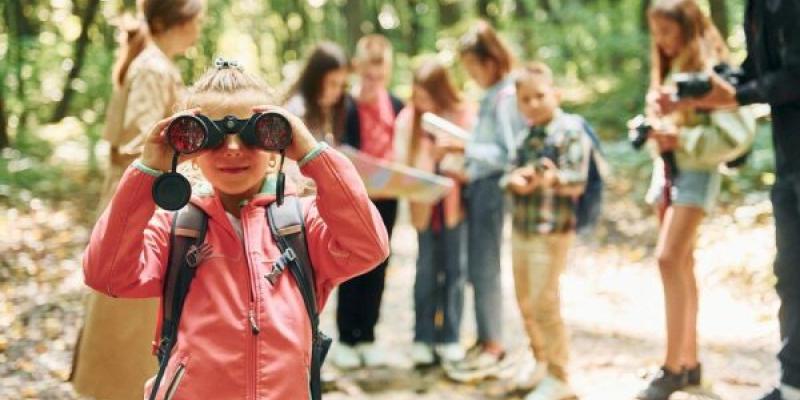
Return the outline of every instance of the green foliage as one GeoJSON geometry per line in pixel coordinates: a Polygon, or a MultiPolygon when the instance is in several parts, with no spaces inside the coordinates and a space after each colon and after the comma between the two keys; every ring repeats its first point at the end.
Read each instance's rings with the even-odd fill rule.
{"type": "MultiPolygon", "coordinates": [[[[453,67],[454,75],[472,98],[477,99],[477,89],[458,65],[456,49],[457,39],[481,15],[496,26],[520,60],[541,60],[552,66],[563,89],[565,108],[583,115],[597,128],[605,141],[614,142],[624,139],[624,121],[641,111],[648,78],[649,35],[643,22],[642,0],[475,0],[464,2],[452,0],[370,0],[242,1],[208,0],[203,34],[197,46],[178,61],[185,81],[191,84],[219,55],[240,60],[249,69],[257,71],[280,93],[290,85],[310,48],[321,40],[333,40],[351,53],[359,36],[376,31],[387,36],[395,46],[395,67],[391,86],[401,97],[410,94],[411,71],[422,57],[434,54],[453,67]]],[[[0,187],[47,188],[34,181],[54,176],[44,150],[57,143],[40,142],[35,138],[63,96],[64,81],[71,66],[81,26],[80,16],[91,0],[57,1],[31,1],[11,0],[0,3],[4,24],[0,24],[0,77],[3,81],[0,100],[4,102],[12,145],[18,152],[3,158],[0,187]],[[8,166],[16,156],[41,161],[36,171],[9,173],[8,166]]],[[[98,142],[106,106],[112,87],[110,78],[117,47],[115,21],[123,12],[133,12],[134,0],[101,1],[101,10],[87,31],[89,44],[79,77],[69,84],[75,92],[67,110],[80,124],[85,135],[90,169],[97,169],[93,147],[98,142]]],[[[741,26],[744,0],[726,2],[731,34],[729,41],[740,59],[743,44],[741,26]]],[[[735,191],[761,187],[763,171],[747,168],[741,173],[732,187],[735,191]]],[[[619,159],[640,160],[640,156],[631,156],[621,145],[619,159]]],[[[751,166],[769,168],[771,161],[752,161],[751,166]]],[[[763,159],[767,152],[753,157],[763,159]]],[[[708,9],[707,1],[699,0],[708,9]]]]}

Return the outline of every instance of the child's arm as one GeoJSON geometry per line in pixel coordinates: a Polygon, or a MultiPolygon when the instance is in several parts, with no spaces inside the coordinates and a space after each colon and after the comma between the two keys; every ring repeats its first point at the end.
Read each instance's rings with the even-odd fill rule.
{"type": "Polygon", "coordinates": [[[164,213],[154,214],[156,207],[152,199],[151,192],[154,177],[145,172],[138,160],[134,166],[128,167],[112,199],[93,229],[90,241],[84,255],[83,263],[85,282],[90,287],[111,297],[128,297],[133,298],[156,297],[161,294],[162,284],[161,277],[166,263],[171,215],[164,213]]]}
{"type": "Polygon", "coordinates": [[[305,214],[308,246],[311,260],[317,274],[316,281],[320,306],[334,286],[351,277],[361,274],[378,265],[389,256],[389,244],[387,231],[378,212],[368,197],[363,183],[352,163],[337,151],[321,144],[322,151],[301,167],[301,171],[316,182],[318,192],[305,214]]]}

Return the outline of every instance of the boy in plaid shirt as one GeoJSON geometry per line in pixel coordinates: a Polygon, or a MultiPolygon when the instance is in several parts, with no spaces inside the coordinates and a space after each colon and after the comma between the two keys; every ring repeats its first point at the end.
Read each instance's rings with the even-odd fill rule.
{"type": "Polygon", "coordinates": [[[523,373],[516,383],[523,388],[535,387],[525,400],[559,400],[575,398],[567,377],[568,339],[560,312],[559,278],[566,264],[567,251],[574,239],[576,222],[575,205],[584,189],[588,174],[592,143],[585,129],[585,121],[579,116],[565,113],[559,107],[560,96],[549,68],[542,63],[529,63],[518,72],[515,79],[518,108],[531,124],[529,131],[518,135],[523,140],[518,145],[518,165],[506,178],[507,187],[513,194],[513,219],[512,258],[517,299],[536,362],[535,369],[523,373]]]}

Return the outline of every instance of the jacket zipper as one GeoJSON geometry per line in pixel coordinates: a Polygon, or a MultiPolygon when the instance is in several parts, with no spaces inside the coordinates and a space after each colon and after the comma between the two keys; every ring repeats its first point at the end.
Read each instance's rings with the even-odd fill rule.
{"type": "Polygon", "coordinates": [[[244,250],[248,274],[249,299],[248,320],[251,328],[250,359],[250,370],[248,376],[251,382],[248,386],[248,398],[256,399],[257,385],[257,336],[260,331],[258,324],[258,314],[257,310],[258,298],[256,288],[256,284],[253,280],[253,271],[252,269],[255,264],[251,262],[249,245],[247,239],[248,228],[246,222],[246,212],[248,207],[244,206],[241,211],[240,216],[242,224],[244,250]]]}
{"type": "Polygon", "coordinates": [[[174,396],[183,377],[185,373],[185,365],[181,363],[178,366],[172,381],[169,386],[167,390],[165,395],[164,400],[171,400],[174,396]]]}

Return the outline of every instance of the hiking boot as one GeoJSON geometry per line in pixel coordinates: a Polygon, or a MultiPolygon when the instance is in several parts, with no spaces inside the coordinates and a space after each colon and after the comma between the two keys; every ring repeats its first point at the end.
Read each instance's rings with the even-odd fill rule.
{"type": "Polygon", "coordinates": [[[434,354],[432,346],[428,344],[420,342],[416,342],[412,344],[411,355],[411,359],[415,367],[416,366],[426,366],[434,364],[434,354]]]}
{"type": "Polygon", "coordinates": [[[332,358],[332,363],[340,369],[347,370],[355,369],[361,367],[362,363],[361,357],[355,347],[342,343],[340,343],[334,347],[332,358]]]}
{"type": "Polygon", "coordinates": [[[542,379],[535,389],[526,396],[524,400],[574,400],[578,398],[572,389],[569,384],[551,375],[548,375],[542,379]]]}
{"type": "Polygon", "coordinates": [[[670,372],[666,367],[662,367],[644,390],[638,394],[636,398],[640,400],[668,400],[672,394],[686,387],[688,382],[687,375],[684,370],[677,373],[670,372]]]}
{"type": "Polygon", "coordinates": [[[687,380],[687,386],[702,386],[702,367],[699,362],[694,368],[688,369],[686,370],[687,380]]]}

